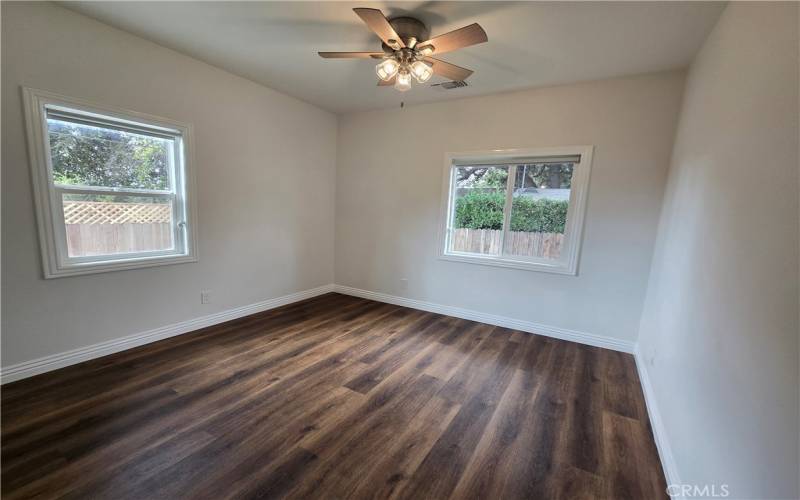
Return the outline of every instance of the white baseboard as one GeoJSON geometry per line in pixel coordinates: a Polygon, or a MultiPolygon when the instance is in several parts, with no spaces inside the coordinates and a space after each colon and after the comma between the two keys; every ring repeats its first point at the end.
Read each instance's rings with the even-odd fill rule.
{"type": "MultiPolygon", "coordinates": [[[[664,472],[667,485],[682,485],[676,463],[666,435],[666,430],[662,421],[653,389],[645,364],[645,358],[641,352],[638,343],[634,351],[634,355],[637,369],[644,396],[650,422],[662,467],[664,472]]],[[[683,500],[683,496],[671,496],[675,500],[683,500]]]]}
{"type": "Polygon", "coordinates": [[[339,285],[332,284],[319,287],[177,323],[120,338],[0,368],[0,383],[4,384],[146,344],[274,308],[334,291],[340,293],[461,318],[604,348],[630,353],[634,351],[634,343],[608,337],[550,326],[456,307],[411,299],[339,285]]]}
{"type": "Polygon", "coordinates": [[[0,369],[0,383],[4,384],[92,359],[171,337],[194,331],[199,329],[257,313],[334,291],[334,285],[330,284],[315,288],[212,314],[108,341],[16,364],[0,369]]]}
{"type": "Polygon", "coordinates": [[[431,312],[523,331],[594,346],[629,353],[633,353],[635,346],[634,342],[546,325],[477,311],[412,299],[340,285],[334,285],[334,291],[339,293],[431,312]]]}

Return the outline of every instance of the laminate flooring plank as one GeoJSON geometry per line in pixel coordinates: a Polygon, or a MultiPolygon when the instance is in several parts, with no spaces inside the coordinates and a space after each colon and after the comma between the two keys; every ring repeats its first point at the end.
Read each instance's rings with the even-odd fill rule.
{"type": "Polygon", "coordinates": [[[5,385],[2,392],[2,494],[6,499],[130,499],[313,498],[324,499],[451,498],[556,499],[589,498],[666,498],[664,481],[633,357],[626,354],[418,310],[332,293],[206,328],[5,385]]]}

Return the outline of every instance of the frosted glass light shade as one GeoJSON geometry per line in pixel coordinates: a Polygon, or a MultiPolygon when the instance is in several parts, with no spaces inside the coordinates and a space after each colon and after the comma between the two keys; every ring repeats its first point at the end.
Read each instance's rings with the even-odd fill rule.
{"type": "Polygon", "coordinates": [[[398,91],[408,91],[411,87],[411,73],[406,70],[398,72],[394,86],[398,91]]]}
{"type": "Polygon", "coordinates": [[[399,63],[393,59],[386,59],[380,63],[376,67],[376,73],[379,78],[384,81],[388,81],[392,79],[398,72],[399,68],[399,63]]]}
{"type": "Polygon", "coordinates": [[[423,83],[427,81],[432,77],[433,73],[432,66],[428,63],[421,61],[415,61],[411,66],[411,73],[419,83],[423,83]]]}

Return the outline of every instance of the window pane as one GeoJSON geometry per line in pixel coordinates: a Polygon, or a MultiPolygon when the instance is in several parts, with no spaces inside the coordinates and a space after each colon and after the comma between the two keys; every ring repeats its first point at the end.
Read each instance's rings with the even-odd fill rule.
{"type": "Polygon", "coordinates": [[[493,255],[500,255],[508,172],[508,167],[480,166],[470,167],[455,167],[454,203],[452,209],[450,244],[451,251],[493,255]]]}
{"type": "Polygon", "coordinates": [[[517,165],[515,176],[510,229],[505,241],[505,254],[509,255],[553,259],[558,259],[562,252],[574,163],[561,163],[559,164],[539,164],[517,165]]]}
{"type": "Polygon", "coordinates": [[[172,204],[170,198],[141,196],[134,197],[128,196],[104,195],[62,194],[68,253],[69,257],[97,256],[170,250],[174,249],[172,204]]]}
{"type": "Polygon", "coordinates": [[[58,184],[160,190],[170,190],[169,172],[175,140],[150,136],[98,126],[70,122],[66,120],[51,117],[47,119],[54,182],[58,184]]]}

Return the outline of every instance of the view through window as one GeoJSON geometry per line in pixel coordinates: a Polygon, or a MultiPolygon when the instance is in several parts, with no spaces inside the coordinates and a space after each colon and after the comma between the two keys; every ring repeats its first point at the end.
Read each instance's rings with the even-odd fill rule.
{"type": "Polygon", "coordinates": [[[47,123],[54,184],[61,197],[68,257],[82,257],[175,250],[172,177],[176,138],[165,138],[84,123],[48,113],[47,123]],[[127,190],[130,194],[118,194],[127,190]]]}
{"type": "Polygon", "coordinates": [[[572,252],[569,247],[578,243],[569,241],[568,227],[570,214],[570,204],[575,202],[573,177],[581,166],[581,157],[576,155],[539,159],[533,158],[512,162],[499,161],[495,163],[484,160],[471,165],[468,158],[453,163],[450,170],[450,184],[444,254],[463,257],[489,258],[493,261],[504,261],[562,265],[572,252]]]}
{"type": "Polygon", "coordinates": [[[29,140],[33,153],[31,161],[35,183],[35,191],[45,277],[52,277],[191,261],[196,260],[191,226],[186,151],[190,126],[169,120],[125,111],[113,110],[39,90],[25,88],[24,92],[30,129],[29,140]]]}

